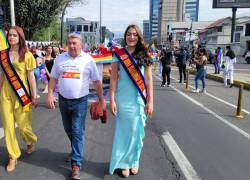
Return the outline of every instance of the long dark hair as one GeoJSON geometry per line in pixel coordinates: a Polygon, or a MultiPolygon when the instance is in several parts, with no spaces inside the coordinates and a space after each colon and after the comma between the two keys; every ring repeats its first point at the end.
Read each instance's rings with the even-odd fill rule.
{"type": "Polygon", "coordinates": [[[144,66],[148,66],[152,64],[152,63],[148,54],[149,47],[147,43],[144,40],[142,33],[140,29],[137,25],[133,24],[130,24],[126,29],[124,35],[124,42],[125,46],[127,45],[126,40],[126,36],[129,29],[131,28],[135,29],[138,35],[138,42],[137,42],[135,50],[132,55],[137,62],[137,65],[138,63],[139,67],[144,66]]]}
{"type": "Polygon", "coordinates": [[[19,62],[21,62],[25,60],[25,55],[27,51],[28,53],[28,51],[25,40],[25,36],[22,28],[18,26],[12,26],[8,31],[8,33],[9,35],[9,31],[12,29],[16,30],[18,34],[19,38],[19,48],[18,52],[19,56],[19,62]]]}

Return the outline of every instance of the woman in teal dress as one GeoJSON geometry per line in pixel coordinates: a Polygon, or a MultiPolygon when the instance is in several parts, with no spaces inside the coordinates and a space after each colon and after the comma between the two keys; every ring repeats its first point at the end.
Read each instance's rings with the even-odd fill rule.
{"type": "Polygon", "coordinates": [[[131,54],[145,79],[146,83],[147,99],[146,105],[143,100],[143,99],[122,65],[118,62],[112,63],[112,69],[110,81],[110,106],[112,114],[116,116],[116,124],[113,142],[109,173],[113,174],[116,169],[122,169],[122,175],[127,178],[130,174],[137,175],[139,168],[139,161],[143,144],[145,122],[147,118],[152,116],[153,110],[153,87],[151,63],[150,58],[148,55],[148,47],[144,41],[139,27],[135,25],[129,25],[124,33],[125,47],[127,51],[131,54]]]}

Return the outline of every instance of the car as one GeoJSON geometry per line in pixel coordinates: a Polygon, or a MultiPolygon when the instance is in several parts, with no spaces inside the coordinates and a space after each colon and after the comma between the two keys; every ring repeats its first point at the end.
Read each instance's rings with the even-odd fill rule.
{"type": "Polygon", "coordinates": [[[248,51],[245,56],[245,59],[248,64],[250,64],[250,51],[248,51]]]}

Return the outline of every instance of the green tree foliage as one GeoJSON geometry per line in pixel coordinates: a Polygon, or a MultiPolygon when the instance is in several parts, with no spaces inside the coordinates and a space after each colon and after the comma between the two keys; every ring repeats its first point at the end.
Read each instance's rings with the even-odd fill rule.
{"type": "MultiPolygon", "coordinates": [[[[31,39],[36,32],[42,29],[50,26],[50,24],[61,16],[61,13],[66,3],[70,5],[74,2],[81,2],[81,0],[15,0],[15,9],[16,25],[18,25],[24,29],[26,36],[27,39],[31,39]]],[[[10,9],[9,0],[1,0],[1,3],[3,7],[5,14],[10,14],[10,9]]],[[[6,24],[10,25],[10,19],[7,15],[6,18],[6,24]]]]}

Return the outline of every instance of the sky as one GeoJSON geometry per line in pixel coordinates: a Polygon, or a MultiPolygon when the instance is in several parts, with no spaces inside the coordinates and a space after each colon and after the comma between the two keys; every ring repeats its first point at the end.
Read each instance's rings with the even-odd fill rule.
{"type": "MultiPolygon", "coordinates": [[[[113,32],[118,35],[121,35],[129,24],[134,23],[138,25],[142,28],[142,20],[149,20],[149,0],[102,0],[102,25],[104,25],[113,32]]],[[[71,8],[67,8],[65,16],[71,18],[78,17],[82,17],[87,20],[100,21],[100,0],[87,0],[87,4],[76,4],[71,8]]],[[[212,9],[212,0],[200,0],[199,15],[199,21],[211,21],[232,15],[232,9],[212,9]]],[[[248,12],[250,17],[250,9],[244,9],[238,9],[236,17],[238,15],[244,14],[248,12]]]]}

